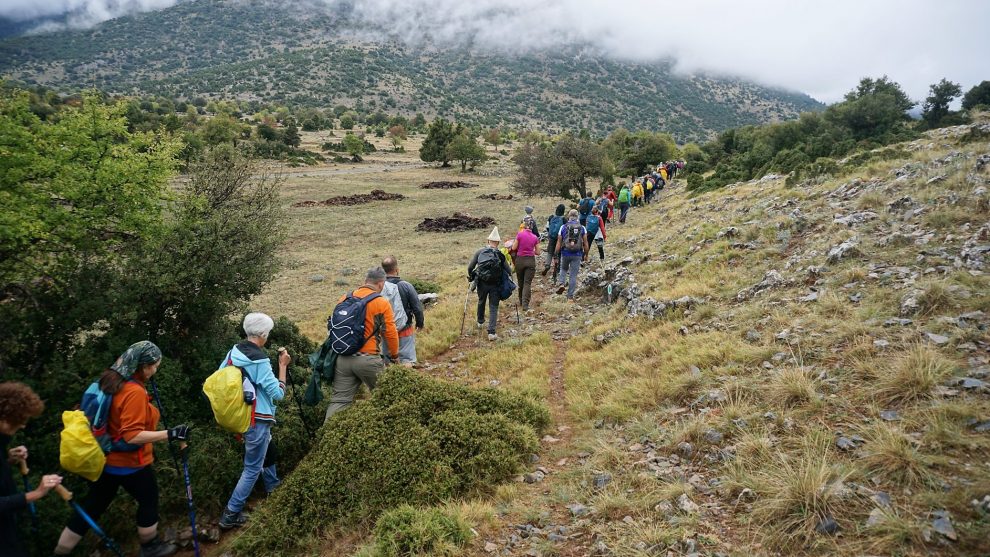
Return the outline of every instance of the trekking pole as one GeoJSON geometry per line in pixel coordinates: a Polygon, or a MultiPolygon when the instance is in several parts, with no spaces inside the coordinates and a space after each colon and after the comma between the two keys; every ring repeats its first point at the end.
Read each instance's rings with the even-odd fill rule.
{"type": "Polygon", "coordinates": [[[195,557],[200,555],[196,522],[196,514],[192,494],[191,482],[188,459],[188,444],[185,442],[179,442],[179,449],[181,456],[183,471],[183,475],[186,491],[187,504],[188,508],[191,528],[194,553],[195,557]]]}
{"type": "Polygon", "coordinates": [[[469,282],[465,297],[460,332],[460,336],[463,336],[464,332],[464,328],[466,319],[466,314],[468,305],[468,301],[470,296],[472,282],[469,282]]]}
{"type": "MultiPolygon", "coordinates": [[[[164,428],[167,430],[168,426],[165,418],[165,414],[163,406],[161,402],[157,385],[154,379],[150,379],[150,384],[152,389],[152,393],[156,404],[160,412],[160,420],[164,428]]],[[[177,475],[181,474],[179,463],[179,459],[171,440],[167,442],[177,475]]]]}
{"type": "Polygon", "coordinates": [[[125,555],[117,543],[104,532],[99,526],[83,509],[80,505],[73,500],[73,493],[63,486],[58,484],[54,489],[59,496],[68,503],[71,508],[86,522],[93,531],[104,543],[106,547],[119,557],[125,557],[125,555]]]}
{"type": "Polygon", "coordinates": [[[519,305],[517,302],[516,307],[516,312],[517,322],[517,326],[521,324],[519,310],[519,305]]]}
{"type": "MultiPolygon", "coordinates": [[[[21,459],[19,463],[20,472],[22,476],[23,487],[25,494],[31,491],[32,489],[30,485],[28,477],[29,471],[26,460],[21,459]]],[[[34,534],[38,531],[39,527],[37,512],[36,506],[34,502],[29,502],[28,505],[31,516],[31,529],[34,534]]]]}
{"type": "MultiPolygon", "coordinates": [[[[287,372],[287,377],[288,381],[292,387],[295,401],[296,400],[298,409],[300,414],[300,419],[309,438],[313,438],[314,434],[312,429],[306,418],[300,397],[295,385],[292,385],[291,374],[287,372]]],[[[278,350],[279,355],[287,349],[284,347],[279,347],[278,350]]]]}

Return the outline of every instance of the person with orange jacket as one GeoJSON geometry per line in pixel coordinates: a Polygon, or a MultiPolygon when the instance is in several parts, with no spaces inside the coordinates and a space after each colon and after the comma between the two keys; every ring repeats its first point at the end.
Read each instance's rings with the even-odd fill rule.
{"type": "MultiPolygon", "coordinates": [[[[391,306],[386,298],[379,297],[366,303],[364,335],[367,340],[358,353],[348,356],[341,355],[337,357],[331,396],[326,415],[327,421],[334,414],[349,407],[352,403],[361,383],[365,384],[370,390],[374,390],[378,376],[384,369],[382,350],[386,348],[391,361],[399,361],[399,339],[391,306]]],[[[350,294],[361,299],[382,292],[387,275],[380,266],[368,271],[364,285],[350,294]]],[[[347,299],[346,295],[340,298],[339,303],[347,299]]]]}
{"type": "MultiPolygon", "coordinates": [[[[91,485],[81,507],[97,522],[109,506],[121,487],[137,501],[137,526],[141,557],[164,557],[176,552],[177,546],[163,542],[158,536],[158,487],[152,464],[155,458],[152,443],[170,441],[188,441],[191,427],[184,425],[178,425],[168,430],[157,430],[160,412],[152,403],[145,385],[157,372],[162,360],[161,350],[150,341],[141,341],[130,346],[100,377],[99,385],[102,390],[113,397],[109,411],[108,430],[110,435],[125,442],[128,450],[113,450],[107,455],[105,467],[100,477],[91,485]]],[[[54,551],[54,555],[68,555],[78,543],[90,526],[76,513],[61,534],[54,551]]]]}

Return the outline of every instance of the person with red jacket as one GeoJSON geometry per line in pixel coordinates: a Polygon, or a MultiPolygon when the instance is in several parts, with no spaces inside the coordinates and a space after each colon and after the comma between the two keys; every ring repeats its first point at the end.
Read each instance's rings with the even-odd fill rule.
{"type": "MultiPolygon", "coordinates": [[[[130,346],[99,379],[100,389],[113,397],[109,411],[108,430],[111,436],[136,447],[132,450],[109,452],[102,475],[91,484],[82,505],[87,514],[97,521],[110,505],[121,487],[137,502],[136,518],[141,557],[163,557],[176,553],[177,547],[173,544],[165,544],[158,536],[159,508],[159,491],[152,464],[154,460],[153,443],[169,441],[185,441],[189,440],[190,426],[178,425],[168,430],[158,430],[160,412],[153,404],[145,385],[158,371],[162,358],[161,350],[150,341],[141,341],[130,346]]],[[[69,554],[89,528],[88,524],[76,513],[61,534],[54,552],[56,556],[69,554]]]]}

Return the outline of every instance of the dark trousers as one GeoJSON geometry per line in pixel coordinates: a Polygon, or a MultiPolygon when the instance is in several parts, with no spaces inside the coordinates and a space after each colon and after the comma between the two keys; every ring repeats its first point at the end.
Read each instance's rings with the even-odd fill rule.
{"type": "Polygon", "coordinates": [[[515,265],[517,278],[517,283],[519,294],[519,301],[523,309],[528,309],[531,298],[531,286],[536,270],[536,260],[535,256],[517,256],[515,265]]]}
{"type": "Polygon", "coordinates": [[[499,301],[500,284],[488,284],[479,282],[477,286],[477,290],[479,298],[477,309],[477,323],[485,323],[485,310],[487,305],[489,312],[488,325],[487,330],[489,334],[495,334],[496,329],[499,301]]]}
{"type": "MultiPolygon", "coordinates": [[[[94,521],[98,521],[114,499],[120,486],[137,501],[137,526],[143,528],[151,527],[159,522],[158,505],[158,488],[153,470],[153,466],[149,465],[131,474],[125,475],[115,475],[104,472],[90,487],[89,491],[82,504],[83,509],[92,517],[94,521]]],[[[84,535],[90,527],[78,513],[74,513],[68,524],[69,529],[79,535],[84,535]]]]}
{"type": "Polygon", "coordinates": [[[629,208],[629,204],[625,202],[619,203],[620,212],[619,223],[625,223],[627,215],[629,208]]]}

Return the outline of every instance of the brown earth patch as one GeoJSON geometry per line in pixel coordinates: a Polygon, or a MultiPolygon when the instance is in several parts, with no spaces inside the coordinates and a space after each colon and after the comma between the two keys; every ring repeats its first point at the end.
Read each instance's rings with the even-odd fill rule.
{"type": "Polygon", "coordinates": [[[417,231],[444,232],[448,232],[469,230],[473,229],[486,228],[495,224],[495,220],[490,217],[474,217],[464,213],[456,212],[451,216],[447,217],[427,218],[416,227],[417,231]]]}
{"type": "Polygon", "coordinates": [[[377,189],[365,194],[357,194],[349,196],[340,196],[334,197],[321,201],[303,201],[292,204],[292,207],[340,206],[349,206],[362,204],[377,201],[401,200],[405,198],[402,194],[390,193],[377,189]]]}

